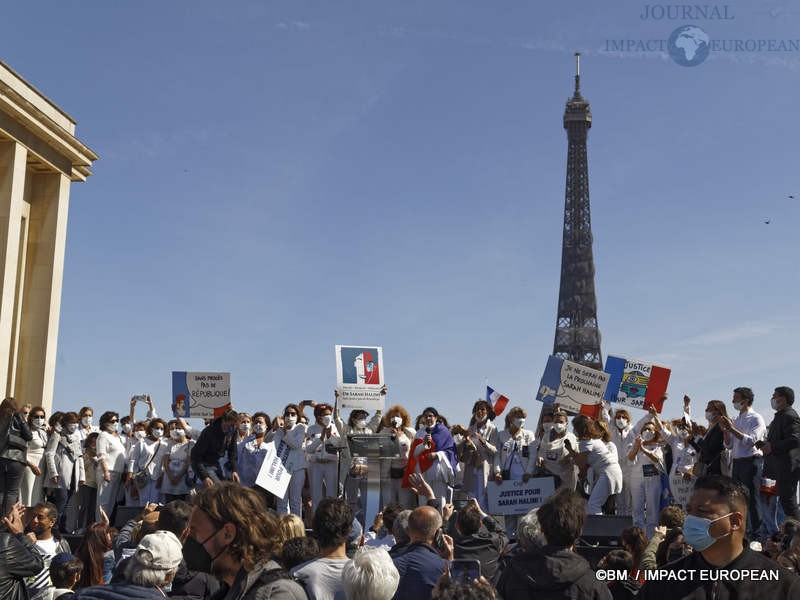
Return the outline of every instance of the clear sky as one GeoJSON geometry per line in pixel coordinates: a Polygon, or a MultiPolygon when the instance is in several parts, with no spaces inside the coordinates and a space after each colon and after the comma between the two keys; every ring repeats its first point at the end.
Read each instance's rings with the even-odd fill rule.
{"type": "Polygon", "coordinates": [[[752,386],[761,412],[770,420],[769,398],[775,385],[798,386],[800,316],[797,312],[800,208],[797,105],[800,52],[714,52],[698,67],[680,67],[665,52],[607,51],[609,40],[664,40],[680,25],[700,26],[713,39],[795,39],[800,10],[787,1],[727,3],[729,20],[643,19],[644,1],[558,3],[412,0],[337,2],[34,0],[7,4],[0,27],[0,58],[78,120],[77,135],[101,156],[88,182],[72,185],[54,407],[125,410],[131,394],[150,392],[162,414],[169,407],[171,370],[231,371],[235,407],[273,413],[291,400],[330,400],[335,383],[333,345],[383,345],[389,398],[414,412],[433,404],[453,422],[465,422],[472,402],[484,394],[484,380],[536,416],[535,391],[553,344],[559,279],[566,156],[562,114],[573,87],[574,51],[582,51],[582,90],[595,117],[588,141],[598,309],[603,354],[629,355],[673,368],[667,415],[677,415],[681,397],[730,400],[732,387],[752,386]]]}

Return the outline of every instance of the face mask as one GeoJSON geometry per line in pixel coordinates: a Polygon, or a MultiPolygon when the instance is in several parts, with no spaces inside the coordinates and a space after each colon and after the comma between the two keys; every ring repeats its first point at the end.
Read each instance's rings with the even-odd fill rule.
{"type": "Polygon", "coordinates": [[[716,414],[716,413],[711,412],[707,411],[705,414],[707,421],[711,421],[715,418],[716,414]]]}
{"type": "Polygon", "coordinates": [[[217,530],[200,543],[191,535],[184,541],[182,553],[185,560],[187,569],[191,571],[196,571],[206,573],[210,573],[212,568],[212,563],[224,550],[224,549],[216,556],[212,558],[203,544],[216,535],[221,530],[217,530]]]}
{"type": "Polygon", "coordinates": [[[392,425],[396,428],[400,428],[402,424],[402,418],[398,416],[396,416],[391,419],[392,425]]]}
{"type": "Polygon", "coordinates": [[[562,434],[566,432],[567,426],[565,423],[554,423],[553,427],[557,434],[562,434]]]}
{"type": "Polygon", "coordinates": [[[642,439],[645,441],[651,441],[653,440],[655,436],[655,432],[650,430],[643,430],[641,434],[642,439]]]}
{"type": "Polygon", "coordinates": [[[321,422],[322,426],[327,428],[331,425],[332,419],[331,415],[323,415],[321,418],[321,422]]]}
{"type": "Polygon", "coordinates": [[[545,423],[542,425],[544,433],[549,433],[553,428],[554,427],[553,423],[545,423]]]}
{"type": "Polygon", "coordinates": [[[515,426],[520,429],[524,426],[525,422],[525,418],[515,418],[514,421],[515,426]]]}
{"type": "Polygon", "coordinates": [[[690,546],[696,551],[702,551],[708,548],[721,538],[730,535],[730,531],[719,538],[716,538],[710,535],[709,528],[713,523],[729,516],[734,513],[729,513],[721,517],[712,520],[691,515],[686,516],[683,527],[683,531],[685,543],[690,546]]]}
{"type": "Polygon", "coordinates": [[[286,421],[289,425],[293,427],[297,422],[297,417],[295,416],[288,416],[290,417],[286,417],[286,421]]]}
{"type": "Polygon", "coordinates": [[[164,430],[160,428],[155,428],[151,430],[152,435],[155,439],[159,439],[163,436],[164,430]]]}
{"type": "Polygon", "coordinates": [[[84,417],[81,419],[81,423],[82,423],[84,427],[91,427],[92,423],[92,417],[84,417]]]}
{"type": "Polygon", "coordinates": [[[132,430],[132,426],[131,423],[126,423],[122,425],[122,431],[126,434],[130,434],[132,430]]]}
{"type": "Polygon", "coordinates": [[[33,426],[38,429],[40,429],[44,427],[45,423],[45,418],[39,417],[32,419],[33,426]]]}
{"type": "MultiPolygon", "coordinates": [[[[66,428],[67,428],[68,433],[72,434],[76,432],[78,428],[78,424],[76,423],[69,423],[66,428]]],[[[59,431],[61,430],[59,425],[59,431]]]]}
{"type": "Polygon", "coordinates": [[[254,426],[254,432],[258,434],[262,434],[266,432],[266,425],[262,423],[256,423],[254,426]]]}
{"type": "Polygon", "coordinates": [[[249,433],[250,429],[250,424],[248,423],[241,423],[239,426],[239,430],[243,433],[249,433]]]}
{"type": "Polygon", "coordinates": [[[771,400],[771,405],[772,409],[777,411],[778,409],[777,399],[773,398],[771,400]]]}
{"type": "Polygon", "coordinates": [[[185,435],[185,431],[182,429],[174,429],[171,433],[171,437],[175,440],[179,440],[183,438],[185,435]]]}
{"type": "Polygon", "coordinates": [[[743,406],[741,403],[737,402],[733,402],[733,407],[734,405],[735,410],[740,411],[742,410],[743,406]]]}
{"type": "Polygon", "coordinates": [[[367,427],[367,421],[364,419],[360,419],[356,421],[356,427],[360,429],[363,429],[367,427]]]}
{"type": "Polygon", "coordinates": [[[138,430],[134,432],[134,435],[135,439],[140,440],[145,438],[146,436],[146,432],[142,430],[138,430]]]}
{"type": "Polygon", "coordinates": [[[628,419],[618,418],[614,421],[619,429],[623,429],[627,427],[628,423],[628,419]]]}

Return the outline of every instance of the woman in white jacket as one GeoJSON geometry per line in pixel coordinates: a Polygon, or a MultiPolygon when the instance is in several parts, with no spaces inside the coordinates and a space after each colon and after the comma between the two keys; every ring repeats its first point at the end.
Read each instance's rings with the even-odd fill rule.
{"type": "MultiPolygon", "coordinates": [[[[496,485],[505,480],[522,480],[533,472],[535,465],[536,455],[535,436],[533,432],[525,428],[526,412],[520,407],[513,407],[505,416],[505,429],[498,434],[498,448],[494,458],[494,478],[496,485]]],[[[516,531],[519,518],[515,515],[505,515],[506,531],[510,538],[516,538],[516,531]]]]}
{"type": "Polygon", "coordinates": [[[27,442],[27,468],[23,472],[20,484],[20,501],[24,506],[32,507],[44,500],[43,491],[46,469],[45,448],[48,442],[46,413],[42,407],[37,406],[32,408],[28,416],[28,423],[32,433],[32,440],[27,442]]]}
{"type": "Polygon", "coordinates": [[[54,428],[45,447],[45,458],[47,465],[47,479],[45,483],[48,500],[56,506],[59,516],[59,527],[66,532],[64,525],[66,521],[66,508],[70,498],[85,481],[85,476],[81,436],[78,430],[78,415],[72,411],[63,415],[60,423],[54,423],[54,428]]]}
{"type": "Polygon", "coordinates": [[[320,502],[324,497],[338,497],[338,479],[339,457],[337,452],[329,453],[326,446],[333,445],[340,448],[341,441],[332,417],[333,409],[329,404],[316,404],[314,408],[315,423],[309,426],[306,433],[305,451],[307,456],[313,513],[320,502]]]}
{"type": "Polygon", "coordinates": [[[290,404],[285,407],[282,417],[276,417],[271,439],[274,443],[279,456],[287,455],[284,464],[287,471],[291,473],[291,479],[286,494],[277,500],[277,514],[282,515],[292,513],[302,518],[302,491],[306,475],[307,461],[303,445],[306,437],[306,426],[299,422],[301,410],[297,404],[290,404]]]}
{"type": "Polygon", "coordinates": [[[402,488],[403,478],[408,461],[410,448],[412,441],[415,437],[416,431],[410,427],[410,418],[408,413],[401,405],[396,405],[389,408],[378,426],[377,433],[397,436],[400,453],[399,458],[381,461],[381,508],[392,502],[398,502],[406,507],[411,507],[415,500],[413,493],[410,488],[402,488]]]}
{"type": "Polygon", "coordinates": [[[497,428],[492,420],[495,416],[490,404],[484,400],[478,400],[473,406],[471,419],[467,430],[463,432],[463,438],[457,445],[459,459],[463,464],[463,486],[470,498],[475,498],[484,512],[488,512],[487,483],[492,472],[499,439],[497,428]]]}
{"type": "Polygon", "coordinates": [[[575,490],[578,479],[578,470],[572,461],[568,460],[569,454],[564,443],[568,441],[574,450],[578,447],[577,439],[573,433],[568,431],[568,415],[564,412],[559,410],[552,413],[542,414],[542,428],[537,446],[536,467],[544,469],[545,473],[556,477],[557,486],[575,490]]]}
{"type": "Polygon", "coordinates": [[[107,411],[100,417],[100,431],[97,441],[97,465],[96,470],[98,486],[98,495],[97,508],[95,520],[100,523],[103,519],[100,510],[101,508],[112,521],[126,467],[126,458],[125,447],[119,435],[119,417],[117,412],[107,411]]]}
{"type": "Polygon", "coordinates": [[[143,507],[150,503],[159,503],[161,494],[161,486],[163,474],[162,467],[164,457],[168,450],[167,442],[164,438],[166,424],[161,418],[155,418],[148,422],[145,429],[146,435],[143,439],[139,439],[132,445],[129,455],[127,467],[126,485],[136,487],[138,492],[138,500],[136,505],[143,507]]]}

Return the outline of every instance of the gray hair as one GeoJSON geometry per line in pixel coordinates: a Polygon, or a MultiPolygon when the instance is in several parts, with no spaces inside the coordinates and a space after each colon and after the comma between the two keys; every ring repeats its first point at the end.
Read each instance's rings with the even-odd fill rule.
{"type": "Polygon", "coordinates": [[[538,517],[538,508],[534,508],[525,515],[519,519],[517,530],[517,542],[526,550],[530,550],[544,546],[547,543],[541,529],[538,517]]]}
{"type": "Polygon", "coordinates": [[[398,588],[400,577],[399,573],[387,551],[383,548],[375,548],[363,546],[356,553],[352,560],[346,563],[342,571],[342,577],[343,587],[348,600],[391,600],[398,588]]]}
{"type": "Polygon", "coordinates": [[[140,554],[145,560],[152,561],[152,554],[146,550],[138,550],[130,559],[125,570],[125,580],[132,584],[147,588],[164,587],[168,580],[171,579],[170,575],[174,576],[177,569],[159,569],[148,566],[139,560],[140,554]]]}
{"type": "Polygon", "coordinates": [[[393,527],[393,532],[396,544],[401,545],[410,543],[410,537],[408,533],[408,523],[412,510],[402,510],[395,518],[395,521],[393,527]]]}

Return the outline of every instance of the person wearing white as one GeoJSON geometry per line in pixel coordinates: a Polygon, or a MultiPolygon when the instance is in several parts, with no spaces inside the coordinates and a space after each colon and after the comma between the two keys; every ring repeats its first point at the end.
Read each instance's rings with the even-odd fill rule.
{"type": "Polygon", "coordinates": [[[274,443],[279,456],[286,454],[284,465],[287,471],[291,473],[291,479],[286,494],[277,500],[277,513],[280,515],[292,513],[302,518],[302,491],[306,474],[307,461],[303,446],[306,434],[306,426],[298,422],[301,410],[295,403],[286,406],[282,417],[277,417],[271,439],[274,443]],[[281,446],[282,442],[288,452],[282,451],[281,446]]]}
{"type": "MultiPolygon", "coordinates": [[[[535,434],[524,427],[527,414],[521,407],[512,407],[506,415],[505,420],[505,429],[498,434],[497,443],[497,451],[494,456],[494,480],[498,485],[504,480],[522,480],[533,472],[536,460],[535,434]]],[[[516,534],[518,516],[514,515],[505,515],[506,534],[512,539],[516,534]]]]}
{"type": "Polygon", "coordinates": [[[186,500],[190,491],[190,486],[187,482],[187,476],[190,472],[191,466],[191,452],[194,442],[186,437],[186,433],[177,420],[171,420],[167,426],[170,438],[163,454],[162,465],[163,479],[161,489],[165,503],[175,500],[186,500]]]}
{"type": "Polygon", "coordinates": [[[252,430],[252,420],[251,416],[247,413],[241,412],[239,415],[239,420],[237,428],[237,437],[238,435],[237,443],[241,443],[247,439],[250,435],[252,430]]]}
{"type": "Polygon", "coordinates": [[[117,501],[126,467],[126,455],[124,446],[118,432],[119,428],[119,418],[117,412],[107,411],[100,417],[100,431],[97,442],[97,465],[96,470],[98,485],[98,497],[96,515],[95,519],[99,522],[103,519],[100,511],[101,507],[107,516],[112,517],[117,501]]]}
{"type": "Polygon", "coordinates": [[[146,435],[144,439],[140,439],[132,446],[127,466],[127,479],[128,485],[135,485],[138,490],[138,506],[145,506],[150,503],[159,503],[161,494],[160,483],[162,476],[162,463],[167,450],[167,443],[164,437],[166,424],[162,419],[157,418],[148,422],[146,429],[146,435]],[[140,479],[137,484],[137,476],[140,472],[146,475],[146,480],[140,479]]]}
{"type": "Polygon", "coordinates": [[[652,421],[659,434],[672,449],[673,462],[669,476],[670,490],[676,503],[686,510],[696,478],[693,471],[697,456],[696,450],[689,442],[692,434],[683,419],[673,423],[676,432],[669,431],[660,421],[655,410],[651,410],[652,421]]]}
{"type": "Polygon", "coordinates": [[[46,428],[47,424],[44,408],[34,406],[29,413],[28,422],[33,436],[31,440],[27,442],[27,468],[23,471],[20,483],[20,496],[19,500],[25,507],[31,507],[43,501],[44,497],[43,486],[46,468],[45,449],[48,439],[46,428]]]}
{"type": "Polygon", "coordinates": [[[381,461],[381,508],[392,502],[397,502],[407,507],[412,506],[414,499],[413,493],[410,488],[403,488],[402,483],[404,474],[408,461],[411,443],[417,433],[410,425],[410,419],[406,410],[402,406],[396,405],[388,409],[379,426],[377,433],[396,435],[400,451],[400,458],[381,461]]]}
{"type": "Polygon", "coordinates": [[[596,480],[587,504],[587,514],[594,515],[603,514],[602,508],[609,496],[613,494],[619,494],[622,490],[623,477],[617,456],[607,443],[602,440],[603,432],[602,428],[592,419],[583,415],[578,415],[573,420],[573,429],[578,441],[578,451],[568,449],[570,456],[579,467],[586,466],[591,467],[595,474],[596,480]]]}
{"type": "Polygon", "coordinates": [[[492,407],[484,400],[479,400],[474,405],[470,422],[461,442],[457,444],[458,454],[464,464],[463,469],[463,486],[467,493],[469,498],[475,498],[484,512],[488,511],[487,481],[493,470],[495,456],[497,452],[498,438],[497,426],[488,418],[492,407]]]}
{"type": "Polygon", "coordinates": [[[342,582],[348,600],[391,600],[395,594],[399,585],[400,575],[386,549],[361,547],[356,553],[352,560],[346,563],[342,571],[342,582]]]}
{"type": "Polygon", "coordinates": [[[749,492],[747,534],[750,540],[760,528],[762,515],[766,514],[766,507],[761,498],[760,490],[764,464],[763,454],[761,450],[755,447],[755,442],[766,441],[767,429],[764,418],[752,409],[754,394],[750,388],[740,387],[733,391],[733,406],[739,414],[733,422],[726,416],[720,417],[720,425],[723,430],[725,447],[731,450],[732,478],[743,483],[749,492]]]}
{"type": "Polygon", "coordinates": [[[319,503],[324,497],[338,497],[338,453],[327,451],[326,445],[333,445],[339,448],[342,442],[333,421],[333,408],[328,404],[317,404],[314,408],[315,423],[309,426],[306,433],[305,451],[307,456],[311,491],[312,507],[312,512],[316,510],[319,503]]]}
{"type": "MultiPolygon", "coordinates": [[[[444,425],[437,409],[433,407],[428,407],[423,410],[421,425],[412,444],[409,454],[410,458],[406,470],[410,476],[411,471],[422,475],[433,492],[433,498],[442,509],[450,500],[457,466],[455,442],[448,427],[444,425]],[[411,460],[412,455],[414,461],[412,467],[411,460]]],[[[421,506],[427,505],[428,499],[419,494],[418,501],[421,506]]]]}
{"type": "Polygon", "coordinates": [[[85,439],[91,433],[97,432],[99,431],[98,427],[93,425],[93,408],[85,406],[80,409],[78,415],[80,424],[78,430],[81,442],[81,444],[85,444],[85,439]]]}
{"type": "Polygon", "coordinates": [[[567,440],[574,449],[578,446],[577,440],[572,432],[567,431],[568,418],[566,413],[562,411],[542,414],[542,431],[538,440],[535,467],[544,469],[547,474],[553,475],[558,478],[559,486],[574,490],[577,484],[578,476],[578,470],[572,461],[568,460],[569,454],[564,444],[567,440]]]}
{"type": "Polygon", "coordinates": [[[267,452],[269,416],[263,412],[255,412],[252,417],[252,424],[253,434],[244,439],[237,447],[237,469],[242,486],[249,487],[254,486],[267,452]]]}
{"type": "Polygon", "coordinates": [[[662,451],[660,446],[661,438],[657,433],[655,423],[649,422],[642,427],[640,435],[636,437],[634,444],[627,457],[632,466],[630,483],[633,505],[634,525],[644,530],[648,538],[652,536],[657,523],[660,510],[660,498],[662,489],[660,475],[666,472],[662,451]]]}
{"type": "Polygon", "coordinates": [[[85,481],[85,476],[81,442],[76,413],[72,412],[63,415],[60,423],[55,423],[45,448],[45,458],[47,465],[47,478],[44,486],[47,490],[48,501],[54,504],[59,515],[59,525],[65,532],[66,514],[66,508],[70,498],[85,481]]]}

